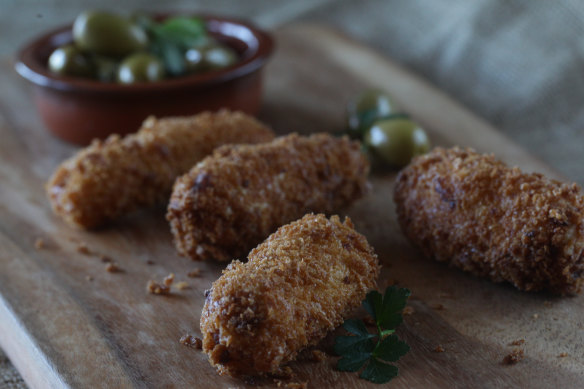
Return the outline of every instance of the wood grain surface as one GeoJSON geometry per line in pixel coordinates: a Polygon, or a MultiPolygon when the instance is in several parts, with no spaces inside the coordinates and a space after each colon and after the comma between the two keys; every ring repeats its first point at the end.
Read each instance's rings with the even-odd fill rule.
{"type": "MultiPolygon", "coordinates": [[[[215,388],[276,386],[271,378],[249,382],[218,376],[202,352],[180,345],[178,339],[186,333],[200,336],[199,319],[204,300],[203,293],[220,274],[224,265],[212,262],[196,263],[176,255],[162,208],[143,211],[126,218],[111,227],[94,232],[73,230],[51,214],[42,186],[55,167],[76,150],[46,134],[31,105],[27,85],[16,76],[9,61],[0,64],[0,188],[0,342],[31,388],[63,387],[86,388],[215,388]],[[154,296],[145,291],[149,279],[160,281],[171,272],[191,288],[173,291],[172,296],[154,296]],[[109,256],[123,271],[108,273],[100,256],[109,256]],[[187,272],[201,268],[201,277],[188,279],[187,272]],[[44,239],[44,248],[35,249],[35,240],[44,239]],[[88,246],[90,254],[78,252],[81,244],[88,246]]],[[[584,297],[560,298],[549,295],[520,292],[508,285],[490,283],[428,260],[408,244],[397,227],[392,199],[394,172],[372,174],[373,193],[339,214],[348,214],[377,251],[383,266],[379,287],[395,283],[413,290],[409,305],[414,309],[398,332],[413,348],[399,363],[400,376],[387,386],[398,388],[582,387],[584,380],[584,297]],[[512,367],[501,362],[515,347],[510,342],[524,338],[525,359],[512,367]],[[435,352],[439,345],[445,352],[435,352]]],[[[469,145],[483,152],[492,152],[508,163],[557,177],[557,173],[535,159],[445,95],[374,52],[327,29],[312,25],[295,25],[277,31],[278,51],[267,70],[264,107],[261,117],[279,133],[333,131],[342,128],[345,103],[349,96],[370,85],[387,89],[406,110],[428,130],[434,145],[469,145]]],[[[310,388],[359,388],[380,387],[357,378],[356,374],[334,371],[335,357],[331,355],[321,363],[304,358],[290,365],[297,376],[283,383],[306,382],[310,388]]],[[[332,336],[324,340],[319,348],[329,352],[332,336]]]]}

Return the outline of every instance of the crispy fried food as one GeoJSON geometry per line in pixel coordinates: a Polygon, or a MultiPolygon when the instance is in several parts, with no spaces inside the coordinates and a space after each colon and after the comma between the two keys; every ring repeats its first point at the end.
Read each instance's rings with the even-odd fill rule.
{"type": "Polygon", "coordinates": [[[175,178],[184,173],[219,146],[231,143],[257,143],[271,140],[274,136],[271,130],[253,118],[240,112],[230,112],[225,110],[217,113],[204,113],[191,117],[182,117],[159,119],[148,117],[138,132],[122,138],[114,134],[103,142],[97,140],[70,159],[61,164],[47,183],[47,191],[53,210],[71,225],[83,228],[95,228],[136,209],[167,201],[175,178]]]}
{"type": "Polygon", "coordinates": [[[316,215],[308,214],[301,219],[280,228],[264,242],[250,252],[246,264],[236,260],[231,263],[207,293],[200,324],[203,337],[203,349],[208,355],[211,364],[217,367],[219,373],[235,376],[277,372],[281,365],[294,359],[299,351],[308,346],[317,344],[331,330],[338,326],[360,304],[369,289],[374,287],[379,271],[377,257],[365,237],[355,231],[352,222],[347,217],[342,224],[338,216],[332,216],[329,221],[323,214],[316,215]]]}
{"type": "Polygon", "coordinates": [[[225,146],[215,151],[213,155],[200,162],[187,174],[176,180],[169,205],[167,215],[179,253],[197,260],[212,258],[223,261],[243,256],[280,226],[301,217],[308,212],[330,213],[350,203],[364,194],[368,188],[367,177],[369,166],[367,161],[360,151],[359,144],[346,138],[337,138],[327,134],[320,134],[304,137],[293,134],[262,145],[225,146]]]}
{"type": "Polygon", "coordinates": [[[406,236],[428,256],[479,276],[487,277],[496,282],[508,281],[519,289],[529,291],[546,290],[561,294],[580,293],[584,268],[584,195],[577,185],[561,183],[536,173],[524,174],[517,168],[510,168],[490,155],[481,155],[470,149],[447,149],[437,148],[431,153],[416,159],[398,175],[394,195],[399,223],[406,236]]]}

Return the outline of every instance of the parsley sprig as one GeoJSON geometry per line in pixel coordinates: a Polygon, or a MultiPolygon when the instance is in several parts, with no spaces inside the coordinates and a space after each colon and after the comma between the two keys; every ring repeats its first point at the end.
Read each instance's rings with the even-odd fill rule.
{"type": "Polygon", "coordinates": [[[397,366],[386,363],[397,361],[410,350],[409,346],[394,334],[396,328],[403,320],[401,313],[411,293],[408,289],[391,286],[386,289],[384,296],[376,291],[369,292],[362,304],[365,310],[373,317],[377,329],[377,333],[370,333],[361,319],[347,319],[342,326],[353,335],[345,336],[338,336],[335,341],[334,350],[341,357],[337,363],[336,368],[341,371],[357,372],[365,366],[360,375],[361,378],[380,384],[388,382],[399,374],[397,366]]]}

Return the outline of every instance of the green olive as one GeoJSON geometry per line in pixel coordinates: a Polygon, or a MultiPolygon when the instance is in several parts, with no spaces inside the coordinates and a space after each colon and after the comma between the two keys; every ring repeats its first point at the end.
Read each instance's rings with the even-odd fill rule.
{"type": "Polygon", "coordinates": [[[385,119],[374,123],[365,133],[364,141],[366,146],[380,159],[386,164],[397,167],[402,167],[408,164],[413,157],[426,153],[430,147],[430,143],[426,132],[412,121],[408,119],[385,119]]]}
{"type": "Polygon", "coordinates": [[[118,83],[129,84],[140,82],[152,82],[164,79],[165,73],[163,62],[153,55],[146,53],[137,53],[131,55],[123,60],[119,66],[117,74],[118,83]]]}
{"type": "Polygon", "coordinates": [[[237,55],[235,51],[229,47],[225,46],[219,46],[208,49],[205,53],[205,59],[208,65],[207,65],[210,70],[214,70],[223,68],[231,66],[237,62],[237,55]]]}
{"type": "Polygon", "coordinates": [[[203,45],[189,49],[185,54],[186,65],[189,72],[194,73],[221,69],[232,65],[237,62],[237,55],[235,51],[229,47],[211,43],[208,45],[203,45]]]}
{"type": "Polygon", "coordinates": [[[106,12],[94,11],[87,11],[80,14],[76,19],[73,26],[73,34],[74,42],[80,49],[102,55],[116,56],[120,57],[145,48],[148,41],[147,33],[140,27],[132,23],[118,15],[106,12]]]}
{"type": "Polygon", "coordinates": [[[362,137],[366,129],[370,127],[375,120],[397,113],[395,105],[389,96],[379,89],[369,89],[361,93],[349,101],[347,108],[348,131],[350,136],[357,139],[362,137]]]}
{"type": "Polygon", "coordinates": [[[61,75],[84,77],[93,77],[94,73],[94,68],[86,56],[78,49],[73,45],[66,45],[56,49],[50,56],[48,60],[48,66],[51,72],[61,75]]]}

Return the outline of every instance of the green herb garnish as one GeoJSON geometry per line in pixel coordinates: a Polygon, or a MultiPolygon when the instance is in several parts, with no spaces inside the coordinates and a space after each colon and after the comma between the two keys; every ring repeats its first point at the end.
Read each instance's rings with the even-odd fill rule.
{"type": "Polygon", "coordinates": [[[165,20],[158,24],[152,24],[148,26],[148,32],[151,37],[150,49],[152,53],[162,58],[166,69],[171,75],[176,76],[186,73],[184,57],[184,51],[201,43],[208,39],[204,21],[200,18],[196,17],[174,17],[165,20]]]}
{"type": "Polygon", "coordinates": [[[357,372],[364,367],[359,377],[375,383],[386,383],[399,374],[397,366],[386,363],[397,361],[410,350],[409,346],[394,334],[396,328],[403,320],[401,313],[411,293],[408,289],[391,286],[386,289],[384,296],[376,291],[369,292],[362,304],[366,311],[373,317],[378,333],[370,333],[361,319],[347,319],[342,326],[353,336],[338,336],[335,340],[334,351],[341,356],[338,362],[336,368],[341,371],[357,372]]]}

